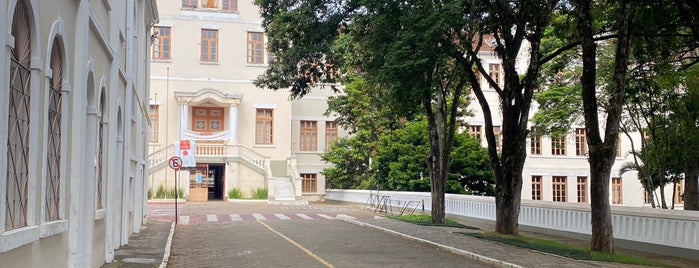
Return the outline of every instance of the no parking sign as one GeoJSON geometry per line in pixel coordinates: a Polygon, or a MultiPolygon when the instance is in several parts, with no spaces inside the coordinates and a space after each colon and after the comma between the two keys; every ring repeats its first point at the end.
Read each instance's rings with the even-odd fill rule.
{"type": "Polygon", "coordinates": [[[181,158],[177,156],[172,156],[168,161],[168,163],[169,167],[175,170],[179,170],[182,166],[182,160],[181,158]]]}

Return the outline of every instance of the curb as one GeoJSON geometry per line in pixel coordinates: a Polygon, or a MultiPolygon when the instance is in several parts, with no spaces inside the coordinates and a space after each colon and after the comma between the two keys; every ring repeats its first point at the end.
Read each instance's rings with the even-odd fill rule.
{"type": "Polygon", "coordinates": [[[165,247],[162,261],[159,267],[162,268],[166,268],[168,263],[171,247],[175,229],[175,223],[172,223],[169,235],[165,247]]]}
{"type": "Polygon", "coordinates": [[[483,263],[505,268],[524,268],[523,266],[499,260],[495,259],[472,252],[441,244],[435,242],[405,234],[389,229],[355,220],[343,215],[338,215],[336,219],[363,227],[368,227],[405,238],[417,242],[434,246],[442,250],[462,256],[483,263]]]}

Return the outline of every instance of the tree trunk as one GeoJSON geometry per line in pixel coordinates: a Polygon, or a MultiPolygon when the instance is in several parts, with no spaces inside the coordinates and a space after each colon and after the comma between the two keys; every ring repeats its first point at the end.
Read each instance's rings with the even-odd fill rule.
{"type": "Polygon", "coordinates": [[[461,96],[464,83],[459,83],[454,91],[454,98],[451,109],[447,109],[447,100],[443,90],[435,95],[434,104],[432,98],[423,98],[423,104],[428,120],[428,129],[430,145],[430,155],[428,155],[426,160],[430,174],[431,187],[432,207],[431,215],[432,219],[432,223],[442,224],[446,224],[445,209],[445,199],[446,183],[448,175],[448,168],[451,161],[451,154],[455,132],[456,112],[459,104],[458,100],[461,96]]]}
{"type": "Polygon", "coordinates": [[[605,158],[604,147],[600,146],[590,147],[590,154],[589,161],[590,165],[591,183],[590,196],[591,194],[591,210],[592,214],[591,223],[591,249],[613,254],[614,249],[613,228],[611,219],[611,215],[609,191],[611,167],[610,162],[605,158]]]}
{"type": "Polygon", "coordinates": [[[666,201],[665,192],[664,190],[665,186],[666,185],[661,183],[659,187],[660,193],[660,205],[662,209],[668,209],[668,207],[666,201]]]}
{"type": "MultiPolygon", "coordinates": [[[[518,157],[514,154],[506,155],[503,147],[503,159],[502,163],[511,163],[511,165],[502,168],[500,173],[496,177],[496,193],[495,197],[496,205],[496,232],[501,234],[514,235],[518,235],[518,221],[521,201],[522,181],[522,167],[517,165],[525,162],[514,159],[518,157]]],[[[520,148],[520,154],[524,153],[524,148],[520,148]]]]}
{"type": "Polygon", "coordinates": [[[685,162],[685,180],[684,203],[684,210],[699,210],[699,158],[693,158],[695,159],[690,159],[685,162]]]}
{"type": "Polygon", "coordinates": [[[615,160],[620,121],[623,110],[631,33],[631,23],[633,19],[634,7],[632,0],[621,1],[617,26],[618,37],[614,57],[615,61],[612,79],[612,86],[607,105],[606,121],[603,141],[600,129],[596,76],[596,65],[597,53],[592,24],[591,2],[586,0],[577,0],[573,2],[576,7],[576,26],[581,39],[583,69],[581,77],[583,106],[588,145],[591,180],[591,249],[607,253],[614,253],[614,240],[609,195],[609,184],[611,168],[615,160]]]}

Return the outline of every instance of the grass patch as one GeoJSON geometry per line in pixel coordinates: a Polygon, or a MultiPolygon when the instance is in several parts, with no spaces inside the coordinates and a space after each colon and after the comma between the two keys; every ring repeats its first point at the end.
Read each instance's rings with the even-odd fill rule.
{"type": "Polygon", "coordinates": [[[244,198],[244,194],[241,190],[236,188],[233,188],[228,191],[228,195],[229,199],[240,199],[244,198]]]}
{"type": "Polygon", "coordinates": [[[267,199],[268,195],[268,189],[264,188],[259,188],[252,190],[253,198],[254,199],[267,199]]]}
{"type": "Polygon", "coordinates": [[[513,246],[537,250],[543,252],[567,257],[572,259],[581,260],[586,260],[612,262],[639,265],[666,267],[671,267],[673,266],[657,261],[616,254],[609,254],[598,252],[594,252],[586,248],[574,246],[549,240],[522,236],[509,236],[492,233],[466,233],[460,232],[459,234],[501,243],[513,246]]]}
{"type": "Polygon", "coordinates": [[[431,215],[417,214],[411,215],[403,215],[399,216],[389,215],[385,216],[388,218],[425,226],[434,226],[451,227],[478,230],[479,228],[471,226],[461,224],[451,219],[446,218],[446,224],[441,224],[431,223],[431,215]]]}

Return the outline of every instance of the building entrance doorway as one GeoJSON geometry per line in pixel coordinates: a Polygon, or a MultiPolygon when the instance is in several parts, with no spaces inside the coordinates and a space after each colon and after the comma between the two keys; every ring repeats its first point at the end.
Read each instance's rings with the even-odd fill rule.
{"type": "Polygon", "coordinates": [[[190,201],[224,200],[225,170],[225,164],[219,163],[196,163],[196,169],[190,172],[190,201]]]}
{"type": "Polygon", "coordinates": [[[224,180],[225,164],[208,164],[209,178],[214,178],[209,181],[208,190],[208,200],[224,200],[224,180]]]}

